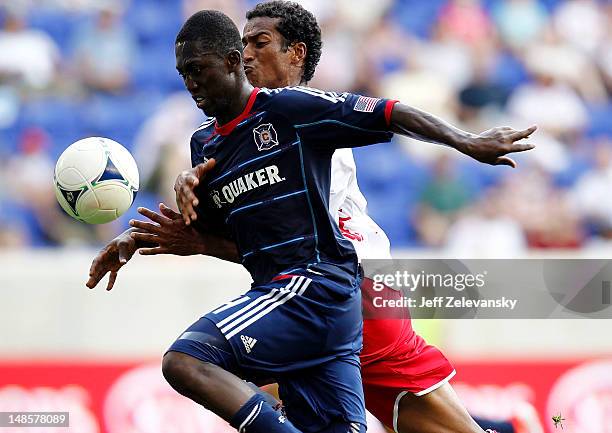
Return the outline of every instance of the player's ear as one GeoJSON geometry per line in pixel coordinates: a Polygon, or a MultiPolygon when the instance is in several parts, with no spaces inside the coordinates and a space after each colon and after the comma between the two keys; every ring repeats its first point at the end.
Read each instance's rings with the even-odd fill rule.
{"type": "Polygon", "coordinates": [[[291,60],[294,65],[299,66],[303,66],[307,52],[307,48],[305,42],[298,42],[291,45],[290,50],[292,51],[291,60]]]}
{"type": "Polygon", "coordinates": [[[227,54],[226,59],[226,67],[227,65],[229,72],[233,72],[239,69],[238,68],[242,69],[243,68],[242,63],[242,55],[239,50],[234,50],[227,54]]]}

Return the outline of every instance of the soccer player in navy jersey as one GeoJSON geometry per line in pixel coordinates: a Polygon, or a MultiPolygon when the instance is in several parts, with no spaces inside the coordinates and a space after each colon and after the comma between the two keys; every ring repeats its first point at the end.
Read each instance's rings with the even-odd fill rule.
{"type": "MultiPolygon", "coordinates": [[[[242,105],[245,93],[238,92],[241,80],[234,67],[227,76],[238,75],[226,82],[226,87],[216,86],[217,95],[212,95],[205,83],[213,77],[218,82],[219,70],[209,72],[207,78],[202,69],[212,68],[206,57],[217,57],[217,53],[202,52],[202,47],[190,47],[186,41],[181,51],[180,40],[177,49],[177,63],[196,102],[208,113],[217,114],[217,121],[225,126],[215,127],[211,121],[194,134],[192,152],[194,165],[211,155],[219,158],[219,166],[214,167],[212,161],[202,164],[178,179],[177,189],[187,223],[194,217],[192,187],[201,181],[204,172],[210,170],[206,179],[208,223],[221,229],[232,219],[236,220],[232,235],[237,240],[243,262],[251,271],[256,283],[285,280],[285,286],[266,287],[268,293],[277,293],[256,304],[258,298],[250,303],[252,308],[238,307],[251,299],[242,298],[217,310],[222,318],[211,317],[233,346],[234,353],[244,352],[238,366],[227,360],[218,358],[218,354],[202,354],[194,335],[202,332],[197,324],[175,343],[165,362],[165,372],[174,386],[187,395],[219,412],[215,404],[198,395],[181,381],[186,370],[197,370],[192,361],[172,354],[180,351],[198,359],[213,360],[231,369],[254,365],[254,371],[276,374],[275,366],[260,367],[261,361],[248,356],[261,339],[239,333],[246,328],[252,329],[274,310],[302,295],[308,297],[305,289],[313,289],[311,296],[317,297],[316,284],[310,274],[299,275],[305,269],[315,275],[323,273],[330,280],[344,284],[352,280],[350,252],[342,251],[343,245],[333,245],[335,236],[330,236],[329,217],[323,209],[328,194],[329,174],[317,169],[319,164],[329,172],[329,158],[335,146],[365,144],[387,140],[388,121],[396,117],[394,129],[405,132],[408,127],[419,130],[401,117],[408,111],[393,107],[392,102],[346,94],[329,94],[310,89],[297,89],[290,91],[250,93],[242,114],[229,121],[230,115],[223,119],[224,112],[232,112],[232,105],[242,105]],[[271,206],[282,215],[289,216],[297,209],[310,209],[313,233],[300,224],[288,222],[264,209],[271,206]],[[241,129],[251,145],[242,155],[233,152],[237,147],[219,145],[241,129]],[[270,215],[279,226],[259,238],[250,231],[255,227],[269,225],[270,215]],[[293,167],[298,160],[303,174],[297,177],[284,176],[283,167],[293,167]],[[234,89],[238,104],[215,100],[221,95],[230,95],[234,89]],[[287,263],[312,266],[298,266],[298,270],[282,269],[291,273],[278,276],[279,268],[286,267],[287,263]],[[297,244],[297,250],[289,250],[289,259],[282,247],[297,244]],[[278,239],[275,243],[261,245],[263,239],[278,239]],[[248,226],[245,231],[240,229],[241,221],[248,226]],[[292,239],[283,239],[286,233],[291,233],[292,239]],[[229,161],[223,170],[221,160],[229,161]],[[269,161],[279,162],[270,166],[269,161]],[[321,229],[317,233],[317,221],[321,229]]],[[[475,149],[462,148],[468,153],[485,162],[512,163],[501,156],[510,151],[527,150],[528,145],[506,146],[531,132],[502,130],[500,134],[481,137],[465,136],[466,142],[475,141],[475,149]]],[[[307,398],[312,391],[294,383],[297,379],[293,378],[280,386],[293,390],[285,399],[298,399],[289,409],[298,407],[301,393],[307,398]]],[[[460,131],[444,126],[457,136],[425,135],[427,139],[453,144],[461,150],[460,131]]],[[[308,429],[308,419],[300,419],[301,428],[308,429]]],[[[216,335],[205,332],[211,340],[206,342],[210,347],[216,335]]],[[[294,411],[293,418],[307,418],[294,411]]],[[[338,287],[336,293],[345,293],[347,289],[338,287]]],[[[230,55],[223,56],[227,68],[230,55]]],[[[333,224],[330,232],[337,230],[333,224]]]]}

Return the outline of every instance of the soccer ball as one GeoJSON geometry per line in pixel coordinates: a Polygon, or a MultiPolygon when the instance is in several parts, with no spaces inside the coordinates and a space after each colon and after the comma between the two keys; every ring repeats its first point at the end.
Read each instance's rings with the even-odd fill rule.
{"type": "Polygon", "coordinates": [[[97,137],[90,137],[78,141],[72,144],[62,153],[57,162],[54,174],[54,184],[57,199],[64,210],[75,219],[91,224],[101,224],[109,222],[119,217],[129,209],[135,197],[139,187],[139,176],[136,163],[129,151],[118,143],[107,138],[97,137]]]}

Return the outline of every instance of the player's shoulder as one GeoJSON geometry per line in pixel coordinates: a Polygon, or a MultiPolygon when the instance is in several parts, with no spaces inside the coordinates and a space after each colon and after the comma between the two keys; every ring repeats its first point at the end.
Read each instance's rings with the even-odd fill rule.
{"type": "Polygon", "coordinates": [[[313,87],[297,86],[290,86],[276,89],[269,89],[263,88],[259,90],[267,100],[272,104],[284,104],[288,102],[298,103],[312,101],[343,102],[347,99],[350,94],[348,93],[327,92],[313,87]]]}
{"type": "Polygon", "coordinates": [[[203,123],[198,126],[192,134],[192,140],[206,140],[214,134],[215,130],[216,118],[214,117],[208,117],[203,123]]]}

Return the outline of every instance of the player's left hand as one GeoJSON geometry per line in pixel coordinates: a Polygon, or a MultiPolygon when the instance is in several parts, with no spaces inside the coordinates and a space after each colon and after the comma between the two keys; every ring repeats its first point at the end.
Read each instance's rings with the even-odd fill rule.
{"type": "Polygon", "coordinates": [[[117,278],[118,272],[132,257],[138,247],[137,243],[130,235],[133,229],[129,229],[119,235],[103,248],[94,259],[90,268],[89,278],[86,284],[88,288],[93,289],[106,274],[110,273],[106,290],[111,291],[117,278]]]}
{"type": "Polygon", "coordinates": [[[527,138],[537,129],[537,126],[532,126],[524,130],[518,130],[508,127],[496,127],[483,132],[477,135],[467,143],[462,152],[483,163],[494,165],[507,165],[516,168],[516,161],[504,155],[511,153],[527,151],[536,147],[532,144],[524,143],[517,143],[517,141],[527,138]]]}
{"type": "Polygon", "coordinates": [[[159,206],[160,213],[151,210],[143,207],[138,208],[138,212],[153,222],[148,222],[137,220],[131,220],[130,225],[140,230],[131,233],[131,237],[138,243],[147,243],[156,244],[156,247],[143,248],[139,249],[139,254],[146,255],[171,254],[184,256],[188,255],[205,254],[204,248],[205,244],[204,239],[200,239],[201,235],[193,226],[188,226],[183,219],[180,213],[176,212],[161,202],[159,206]]]}

